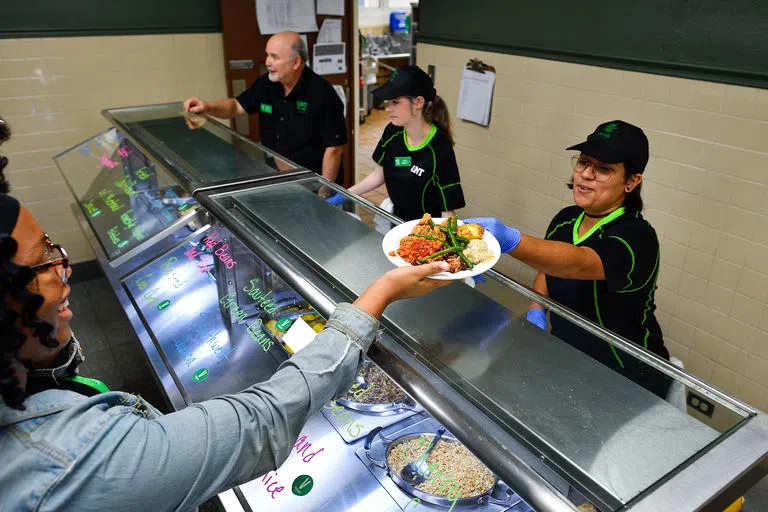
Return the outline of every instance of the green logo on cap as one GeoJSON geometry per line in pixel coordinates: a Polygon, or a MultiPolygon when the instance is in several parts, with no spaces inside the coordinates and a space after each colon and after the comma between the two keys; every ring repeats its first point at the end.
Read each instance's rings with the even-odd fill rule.
{"type": "Polygon", "coordinates": [[[613,132],[617,130],[618,128],[618,124],[616,123],[612,123],[605,125],[602,129],[597,135],[602,136],[606,138],[611,138],[613,132]]]}
{"type": "Polygon", "coordinates": [[[391,74],[388,80],[388,82],[392,82],[396,77],[398,74],[398,70],[394,70],[391,74]]]}

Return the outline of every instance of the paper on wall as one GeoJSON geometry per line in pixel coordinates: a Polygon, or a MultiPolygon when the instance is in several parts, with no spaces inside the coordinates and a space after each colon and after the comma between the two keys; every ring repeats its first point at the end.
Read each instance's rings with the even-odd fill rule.
{"type": "Polygon", "coordinates": [[[344,16],[344,0],[317,0],[317,14],[324,14],[329,15],[344,16]]]}
{"type": "Polygon", "coordinates": [[[318,36],[317,43],[337,43],[342,41],[342,27],[340,19],[325,19],[322,24],[318,36]]]}
{"type": "Polygon", "coordinates": [[[273,34],[284,31],[307,32],[317,32],[314,0],[256,0],[256,14],[259,30],[262,35],[273,34]]]}
{"type": "Polygon", "coordinates": [[[463,71],[459,94],[457,110],[457,117],[469,121],[488,127],[489,122],[493,91],[493,87],[495,82],[495,73],[491,71],[486,71],[482,73],[465,68],[463,71]]]}

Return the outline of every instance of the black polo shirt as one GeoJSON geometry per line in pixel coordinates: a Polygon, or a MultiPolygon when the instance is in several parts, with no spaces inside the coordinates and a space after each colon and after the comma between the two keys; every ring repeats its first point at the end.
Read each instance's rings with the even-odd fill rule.
{"type": "Polygon", "coordinates": [[[319,174],[322,172],[322,163],[324,151],[328,147],[346,144],[346,127],[342,102],[331,85],[306,66],[297,84],[286,97],[282,83],[270,81],[267,74],[262,76],[248,89],[237,96],[237,100],[246,112],[259,114],[261,141],[264,145],[279,154],[319,174]]]}
{"type": "Polygon", "coordinates": [[[443,211],[456,209],[466,206],[460,182],[459,172],[454,152],[450,141],[444,133],[434,126],[423,143],[414,147],[408,145],[404,128],[397,127],[390,123],[386,128],[372,156],[375,162],[383,167],[386,187],[394,206],[394,214],[406,221],[421,218],[425,212],[439,218],[443,211]]]}
{"type": "MultiPolygon", "coordinates": [[[[585,212],[578,206],[571,206],[560,211],[551,222],[546,235],[547,239],[592,248],[601,258],[606,280],[578,280],[546,276],[546,283],[551,298],[610,330],[667,359],[669,354],[663,342],[662,332],[654,314],[655,308],[654,297],[660,262],[659,243],[654,229],[639,213],[622,207],[603,219],[581,238],[577,235],[585,212]]],[[[665,397],[670,382],[669,378],[632,357],[616,350],[610,345],[555,314],[551,314],[551,321],[553,334],[660,396],[665,397]]]]}

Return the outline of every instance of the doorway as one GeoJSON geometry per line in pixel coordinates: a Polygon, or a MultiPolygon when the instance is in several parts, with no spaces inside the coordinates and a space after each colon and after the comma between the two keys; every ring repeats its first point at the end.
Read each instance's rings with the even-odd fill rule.
{"type": "MultiPolygon", "coordinates": [[[[376,170],[377,166],[371,157],[388,122],[387,116],[383,109],[384,105],[375,101],[371,93],[375,88],[386,83],[392,71],[402,65],[415,64],[415,44],[418,25],[418,0],[356,0],[359,37],[360,75],[359,120],[356,180],[361,180],[376,170]]],[[[388,196],[384,185],[364,195],[366,199],[378,205],[388,196]]]]}

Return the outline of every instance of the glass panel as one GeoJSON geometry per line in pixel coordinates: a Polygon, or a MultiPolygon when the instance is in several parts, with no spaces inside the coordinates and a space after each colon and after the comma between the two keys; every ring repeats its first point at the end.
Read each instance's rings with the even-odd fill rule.
{"type": "Polygon", "coordinates": [[[282,336],[300,318],[315,330],[321,330],[325,320],[276,274],[224,228],[214,225],[131,274],[122,283],[188,403],[202,401],[219,395],[238,391],[251,383],[267,380],[289,356],[281,342],[282,336]]]}
{"type": "MultiPolygon", "coordinates": [[[[422,298],[398,302],[388,308],[386,318],[406,333],[398,341],[423,357],[445,382],[480,406],[495,422],[529,443],[569,477],[578,492],[625,504],[721,438],[721,433],[738,425],[745,417],[727,403],[708,398],[714,407],[725,412],[723,428],[713,428],[700,416],[694,416],[612,370],[574,346],[524,320],[529,302],[506,283],[492,279],[474,289],[459,281],[422,298]]],[[[335,208],[318,196],[319,181],[310,179],[291,184],[281,184],[214,197],[247,229],[255,223],[283,240],[327,278],[357,294],[380,275],[392,268],[381,248],[383,234],[393,225],[386,216],[362,203],[349,201],[335,208]]],[[[656,375],[659,371],[616,349],[626,364],[635,364],[645,375],[656,375]]]]}
{"type": "Polygon", "coordinates": [[[161,160],[170,163],[169,167],[182,174],[182,178],[192,190],[200,187],[238,179],[254,179],[276,175],[280,171],[292,171],[297,169],[296,165],[217,123],[200,116],[183,112],[180,103],[154,106],[107,110],[104,114],[124,127],[124,131],[129,134],[161,160]]]}
{"type": "Polygon", "coordinates": [[[111,129],[79,145],[54,158],[108,258],[112,261],[136,247],[182,218],[187,217],[197,208],[197,203],[164,168],[158,167],[116,130],[111,129]]]}

